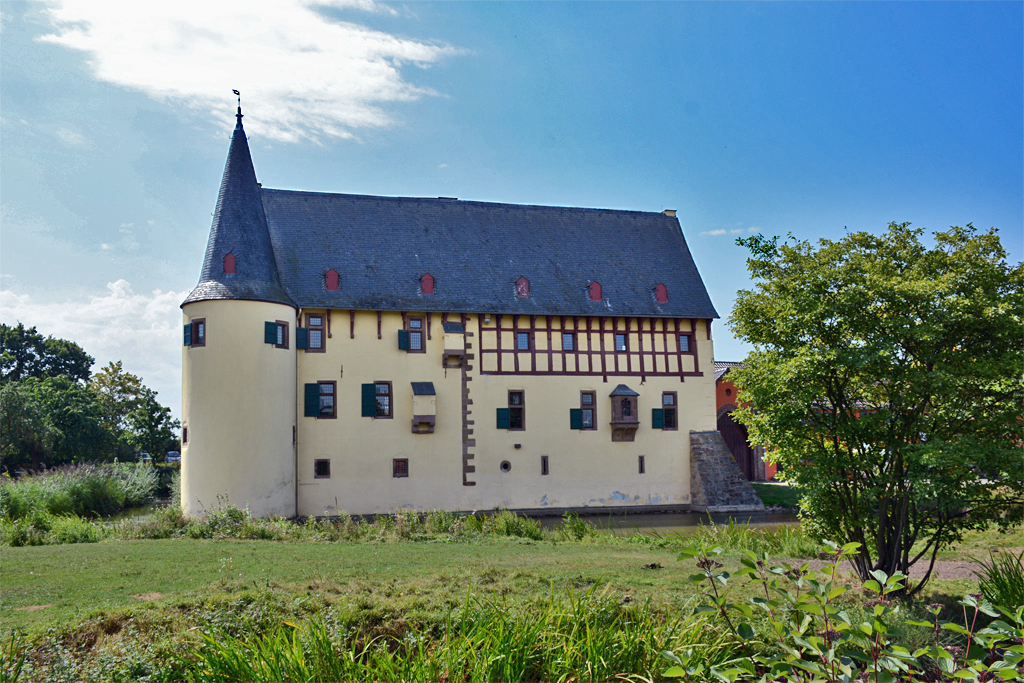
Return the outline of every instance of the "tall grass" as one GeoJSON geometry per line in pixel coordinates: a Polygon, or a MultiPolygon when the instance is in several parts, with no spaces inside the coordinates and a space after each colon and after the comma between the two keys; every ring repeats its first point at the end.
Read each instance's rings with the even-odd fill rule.
{"type": "Polygon", "coordinates": [[[766,526],[755,526],[748,523],[738,523],[731,519],[728,524],[717,524],[712,521],[707,525],[699,525],[693,535],[680,537],[684,548],[720,547],[726,550],[742,552],[749,551],[759,555],[763,553],[779,557],[798,558],[815,558],[822,547],[819,541],[810,536],[802,526],[781,525],[776,527],[766,526]]]}
{"type": "Polygon", "coordinates": [[[724,661],[735,644],[708,629],[706,622],[655,615],[647,605],[625,605],[598,593],[595,586],[586,592],[552,596],[541,604],[514,607],[506,602],[470,599],[462,610],[453,609],[438,628],[410,629],[407,633],[367,638],[357,631],[333,628],[320,618],[300,626],[284,622],[266,633],[239,638],[215,632],[205,634],[203,645],[186,657],[191,664],[190,680],[198,682],[236,680],[410,681],[415,680],[506,681],[610,680],[624,676],[657,677],[659,652],[670,648],[701,647],[710,663],[724,661]]]}
{"type": "Polygon", "coordinates": [[[24,518],[37,511],[52,515],[74,515],[88,517],[111,515],[126,508],[145,504],[152,501],[158,482],[158,475],[152,467],[144,464],[113,463],[102,465],[88,464],[55,468],[41,474],[16,480],[0,477],[0,516],[10,521],[24,518]]]}

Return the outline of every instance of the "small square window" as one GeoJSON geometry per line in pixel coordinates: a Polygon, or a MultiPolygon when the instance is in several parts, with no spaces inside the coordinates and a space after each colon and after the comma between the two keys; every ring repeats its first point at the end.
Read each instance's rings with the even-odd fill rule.
{"type": "Polygon", "coordinates": [[[525,332],[517,332],[517,350],[529,350],[530,347],[529,342],[529,333],[525,332]]]}
{"type": "Polygon", "coordinates": [[[314,478],[330,478],[331,474],[330,465],[330,459],[318,459],[314,461],[314,478]]]}
{"type": "Polygon", "coordinates": [[[377,408],[376,411],[376,417],[381,418],[388,418],[392,417],[391,391],[391,382],[377,382],[375,386],[377,408]]]}
{"type": "Polygon", "coordinates": [[[678,348],[681,353],[689,353],[691,348],[690,340],[690,336],[687,334],[680,334],[678,338],[678,348]]]}
{"type": "Polygon", "coordinates": [[[615,348],[616,352],[622,352],[627,351],[627,334],[616,333],[615,336],[615,348]]]}
{"type": "Polygon", "coordinates": [[[408,459],[403,458],[401,459],[393,459],[393,478],[406,478],[409,476],[408,459]]]}
{"type": "Polygon", "coordinates": [[[574,333],[562,333],[562,350],[566,351],[570,351],[574,350],[574,333]]]}

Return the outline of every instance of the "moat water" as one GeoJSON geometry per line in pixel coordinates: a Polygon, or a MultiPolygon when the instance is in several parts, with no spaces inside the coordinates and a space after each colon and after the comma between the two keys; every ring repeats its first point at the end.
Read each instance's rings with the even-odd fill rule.
{"type": "MultiPolygon", "coordinates": [[[[609,533],[636,533],[667,535],[691,532],[699,525],[721,524],[726,526],[732,521],[738,524],[749,524],[753,526],[766,526],[799,525],[799,520],[795,514],[766,511],[767,512],[695,513],[651,513],[629,514],[630,513],[580,516],[586,521],[609,533]]],[[[539,519],[543,528],[554,528],[562,523],[561,517],[543,517],[539,519]]]]}

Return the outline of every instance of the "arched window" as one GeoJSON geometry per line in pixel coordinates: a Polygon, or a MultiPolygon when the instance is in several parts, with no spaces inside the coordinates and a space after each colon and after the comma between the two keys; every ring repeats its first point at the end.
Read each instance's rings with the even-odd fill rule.
{"type": "Polygon", "coordinates": [[[434,278],[428,273],[422,276],[420,280],[421,288],[421,293],[425,295],[430,295],[434,294],[434,278]]]}
{"type": "Polygon", "coordinates": [[[229,253],[223,257],[223,272],[226,274],[234,274],[236,271],[236,260],[233,254],[229,253]]]}
{"type": "Polygon", "coordinates": [[[529,297],[529,287],[530,289],[529,281],[524,277],[520,277],[516,283],[516,297],[529,297]]]}
{"type": "Polygon", "coordinates": [[[335,270],[331,269],[325,273],[325,287],[327,291],[338,291],[339,287],[339,275],[335,270]]]}
{"type": "Polygon", "coordinates": [[[589,286],[589,295],[590,301],[602,301],[602,289],[600,283],[596,282],[592,282],[589,286]]]}
{"type": "Polygon", "coordinates": [[[663,284],[656,284],[655,290],[656,302],[659,303],[667,303],[667,287],[663,284]]]}

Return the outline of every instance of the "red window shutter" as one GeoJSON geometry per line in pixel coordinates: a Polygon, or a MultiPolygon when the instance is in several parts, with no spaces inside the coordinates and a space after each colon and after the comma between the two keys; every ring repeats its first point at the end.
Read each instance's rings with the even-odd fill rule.
{"type": "Polygon", "coordinates": [[[600,283],[596,282],[592,282],[589,287],[590,299],[592,301],[602,301],[602,289],[600,283]]]}
{"type": "Polygon", "coordinates": [[[667,303],[667,287],[663,284],[657,284],[655,288],[656,300],[657,303],[667,303]]]}
{"type": "Polygon", "coordinates": [[[334,270],[330,268],[325,275],[325,287],[327,291],[338,291],[339,287],[339,274],[334,270]]]}
{"type": "Polygon", "coordinates": [[[434,294],[434,279],[429,273],[425,274],[421,277],[421,293],[425,295],[430,295],[434,294]]]}
{"type": "Polygon", "coordinates": [[[224,256],[223,263],[223,272],[226,274],[233,274],[236,272],[235,268],[236,264],[236,260],[234,255],[230,253],[224,256]]]}

